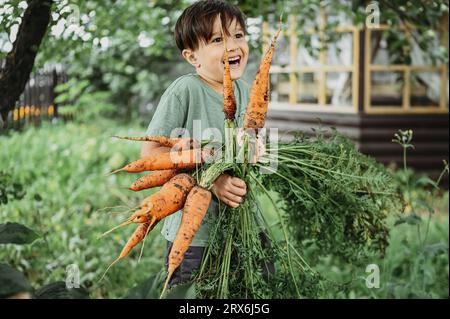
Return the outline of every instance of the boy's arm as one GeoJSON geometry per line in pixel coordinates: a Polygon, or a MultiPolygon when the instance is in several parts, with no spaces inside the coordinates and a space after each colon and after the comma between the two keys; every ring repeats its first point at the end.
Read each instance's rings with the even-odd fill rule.
{"type": "MultiPolygon", "coordinates": [[[[150,122],[145,135],[150,136],[152,135],[157,136],[157,135],[171,137],[172,130],[174,129],[183,127],[187,110],[187,104],[182,102],[181,100],[174,91],[174,87],[172,84],[164,93],[162,96],[154,114],[150,122]]],[[[144,142],[142,145],[140,154],[141,158],[149,156],[153,156],[162,153],[168,152],[172,149],[155,142],[144,142]]]]}

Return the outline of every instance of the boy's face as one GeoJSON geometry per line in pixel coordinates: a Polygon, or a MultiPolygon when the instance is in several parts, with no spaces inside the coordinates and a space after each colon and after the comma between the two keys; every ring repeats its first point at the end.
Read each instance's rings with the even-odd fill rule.
{"type": "MultiPolygon", "coordinates": [[[[198,49],[194,51],[190,50],[183,50],[183,55],[189,63],[191,63],[196,69],[197,73],[205,79],[209,81],[223,83],[224,57],[224,43],[221,32],[221,27],[220,18],[216,17],[213,28],[213,35],[209,43],[201,42],[198,49]]],[[[243,74],[248,61],[249,47],[243,30],[237,20],[233,20],[229,28],[229,36],[225,35],[227,38],[227,46],[230,65],[231,78],[234,80],[239,79],[243,74]]]]}

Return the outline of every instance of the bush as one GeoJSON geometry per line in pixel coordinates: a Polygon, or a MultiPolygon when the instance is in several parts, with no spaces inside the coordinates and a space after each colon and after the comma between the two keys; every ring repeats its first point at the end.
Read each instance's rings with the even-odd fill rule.
{"type": "MultiPolygon", "coordinates": [[[[129,135],[142,134],[143,128],[134,127],[134,133],[110,121],[98,121],[91,125],[73,123],[52,125],[47,123],[40,128],[30,128],[21,133],[14,133],[9,137],[0,137],[0,149],[9,151],[0,153],[0,171],[7,172],[16,184],[22,184],[26,193],[22,199],[12,199],[2,207],[1,215],[3,220],[15,222],[29,226],[43,236],[32,244],[25,246],[7,245],[0,250],[0,260],[23,273],[36,288],[46,284],[65,280],[67,267],[73,264],[77,265],[80,271],[81,285],[89,289],[93,298],[124,297],[129,288],[160,270],[162,266],[164,249],[162,239],[157,229],[150,234],[142,260],[137,264],[138,249],[127,259],[113,267],[102,282],[96,283],[109,263],[117,256],[133,229],[128,228],[99,240],[98,236],[124,219],[125,215],[111,214],[102,208],[119,205],[134,207],[145,194],[135,194],[124,189],[138,176],[123,174],[104,176],[109,172],[138,157],[140,144],[126,141],[113,140],[109,137],[115,134],[129,135]]],[[[114,209],[124,211],[126,207],[114,209]]]]}

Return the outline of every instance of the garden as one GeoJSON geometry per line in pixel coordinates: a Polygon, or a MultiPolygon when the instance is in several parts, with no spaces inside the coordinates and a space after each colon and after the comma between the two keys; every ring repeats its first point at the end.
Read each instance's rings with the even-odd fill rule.
{"type": "MultiPolygon", "coordinates": [[[[167,242],[161,234],[163,223],[156,223],[153,230],[146,232],[145,245],[138,246],[110,268],[134,231],[129,226],[104,233],[129,219],[130,213],[143,206],[143,200],[161,192],[160,186],[135,192],[129,186],[145,173],[111,173],[140,158],[142,142],[122,140],[114,137],[144,137],[160,97],[173,80],[186,72],[187,64],[178,57],[171,37],[177,17],[193,1],[116,1],[113,14],[101,9],[105,1],[50,1],[49,25],[38,42],[42,41],[27,73],[52,69],[63,70],[69,78],[54,86],[56,113],[37,121],[19,113],[20,127],[9,127],[7,121],[14,121],[14,108],[6,107],[4,94],[17,95],[2,79],[7,78],[6,68],[0,69],[1,111],[4,121],[0,134],[0,298],[70,299],[245,298],[391,299],[430,298],[437,299],[448,298],[449,252],[448,161],[443,157],[438,178],[432,178],[410,168],[409,155],[414,148],[414,130],[392,130],[391,142],[403,155],[403,165],[383,165],[359,152],[352,140],[331,127],[312,128],[296,134],[294,141],[277,143],[278,171],[257,175],[263,164],[218,161],[183,171],[192,175],[199,187],[208,190],[221,172],[230,171],[248,181],[250,190],[246,204],[236,209],[219,204],[220,225],[235,237],[216,231],[206,258],[195,280],[175,286],[161,295],[167,274],[165,264],[167,242]],[[252,204],[257,206],[273,245],[267,252],[255,243],[257,222],[252,213],[252,204]],[[266,280],[256,264],[274,258],[277,272],[272,281],[266,280]],[[229,260],[238,256],[236,264],[229,260]]],[[[249,17],[249,43],[252,51],[244,78],[251,84],[261,61],[260,24],[268,15],[276,29],[280,11],[295,10],[295,1],[260,1],[256,8],[251,1],[229,1],[237,4],[249,17]]],[[[0,1],[0,60],[8,56],[15,39],[20,39],[19,25],[31,7],[41,11],[35,1],[0,1]]],[[[405,14],[388,5],[382,19],[415,21],[422,13],[412,9],[405,14]]],[[[328,4],[327,10],[338,10],[360,21],[365,7],[356,3],[353,8],[342,4],[328,4]]],[[[448,1],[436,1],[427,10],[424,19],[428,22],[448,12],[448,1]]],[[[312,18],[323,3],[319,1],[302,1],[304,22],[312,18]]],[[[243,152],[249,152],[252,135],[245,135],[242,149],[231,147],[233,161],[243,152]]],[[[447,51],[433,51],[434,59],[448,63],[447,51]]],[[[225,106],[225,128],[234,128],[234,111],[229,117],[225,106]]],[[[420,32],[422,44],[426,45],[430,33],[420,32]]],[[[313,43],[299,42],[313,51],[313,43]]],[[[397,38],[398,51],[405,43],[397,38]]],[[[18,67],[15,71],[24,74],[28,70],[18,67]]],[[[267,162],[274,159],[269,151],[267,162]]],[[[423,22],[421,28],[432,28],[423,22]]]]}

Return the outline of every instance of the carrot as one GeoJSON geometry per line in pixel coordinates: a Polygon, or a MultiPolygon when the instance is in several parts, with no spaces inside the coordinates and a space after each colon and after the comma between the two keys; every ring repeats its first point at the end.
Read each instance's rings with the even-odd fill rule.
{"type": "Polygon", "coordinates": [[[134,137],[112,136],[119,139],[123,139],[135,141],[139,141],[156,142],[163,146],[169,147],[173,147],[177,145],[181,146],[182,145],[187,147],[185,148],[190,148],[186,146],[190,146],[193,147],[194,145],[198,145],[194,139],[190,138],[171,138],[164,136],[155,136],[135,137],[134,137]]]}
{"type": "Polygon", "coordinates": [[[225,34],[221,23],[221,29],[222,37],[224,40],[224,68],[223,81],[224,111],[226,120],[234,120],[235,116],[236,108],[236,102],[233,89],[233,85],[231,77],[228,52],[225,34]]]}
{"type": "Polygon", "coordinates": [[[123,248],[120,254],[107,268],[100,280],[101,281],[112,266],[118,262],[120,260],[124,258],[130,253],[132,249],[144,239],[148,233],[154,226],[153,224],[151,227],[150,223],[143,223],[139,225],[131,236],[126,244],[123,248]]]}
{"type": "Polygon", "coordinates": [[[201,225],[210,203],[212,195],[210,191],[200,186],[195,186],[190,192],[186,200],[181,221],[181,223],[171,249],[169,256],[168,274],[161,296],[163,297],[169,282],[174,272],[181,264],[184,258],[184,256],[190,245],[194,237],[201,225]]]}
{"type": "Polygon", "coordinates": [[[109,174],[113,174],[120,171],[124,171],[134,173],[146,171],[160,170],[179,169],[191,169],[202,163],[204,156],[206,156],[205,152],[201,151],[198,149],[191,150],[187,150],[178,152],[170,152],[160,153],[156,155],[150,156],[145,157],[128,164],[122,168],[112,172],[109,174]]]}
{"type": "Polygon", "coordinates": [[[150,221],[151,225],[158,223],[159,221],[183,208],[187,197],[189,193],[196,183],[194,178],[187,174],[178,174],[163,186],[160,191],[156,192],[143,201],[144,208],[133,215],[134,220],[140,220],[145,222],[150,221]]]}
{"type": "Polygon", "coordinates": [[[158,223],[162,219],[170,215],[183,208],[187,196],[190,191],[195,185],[195,179],[187,174],[183,173],[175,176],[161,187],[161,189],[143,200],[139,209],[134,213],[127,220],[104,233],[100,236],[102,237],[117,229],[133,223],[149,223],[152,227],[158,223]]]}
{"type": "Polygon", "coordinates": [[[132,215],[130,219],[117,227],[121,227],[131,223],[141,223],[131,237],[116,260],[109,266],[105,272],[106,273],[112,265],[127,256],[130,251],[151,231],[160,220],[181,209],[182,208],[189,193],[195,184],[195,179],[187,174],[183,173],[175,176],[165,183],[161,189],[144,200],[142,204],[142,208],[132,215]]]}
{"type": "Polygon", "coordinates": [[[142,177],[137,180],[131,185],[129,189],[133,191],[139,191],[145,189],[161,186],[171,179],[173,177],[176,175],[176,170],[163,170],[159,171],[156,171],[150,174],[148,174],[142,177]]]}
{"type": "Polygon", "coordinates": [[[244,128],[249,128],[256,129],[264,127],[265,119],[269,102],[269,71],[275,49],[276,42],[281,30],[281,17],[280,20],[280,26],[272,41],[271,47],[269,49],[262,60],[251,89],[250,99],[247,108],[244,118],[244,128]]]}
{"type": "Polygon", "coordinates": [[[172,147],[173,146],[178,142],[179,142],[180,138],[171,138],[164,136],[153,136],[137,137],[133,137],[119,136],[113,135],[114,138],[130,140],[135,141],[139,141],[156,142],[162,145],[163,146],[168,146],[172,147]]]}

